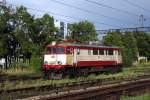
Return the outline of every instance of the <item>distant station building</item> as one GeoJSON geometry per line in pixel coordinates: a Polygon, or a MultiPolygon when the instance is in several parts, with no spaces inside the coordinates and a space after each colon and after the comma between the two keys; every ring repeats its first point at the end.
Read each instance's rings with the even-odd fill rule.
{"type": "Polygon", "coordinates": [[[60,21],[56,19],[55,21],[54,19],[54,23],[55,27],[59,29],[59,31],[60,37],[65,39],[69,31],[69,28],[68,28],[70,24],[69,23],[60,21]]]}

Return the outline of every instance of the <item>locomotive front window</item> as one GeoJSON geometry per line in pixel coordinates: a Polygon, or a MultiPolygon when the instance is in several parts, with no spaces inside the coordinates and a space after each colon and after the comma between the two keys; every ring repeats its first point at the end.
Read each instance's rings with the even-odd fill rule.
{"type": "Polygon", "coordinates": [[[46,53],[49,54],[64,54],[65,53],[65,49],[60,47],[54,47],[50,48],[47,48],[46,53]]]}

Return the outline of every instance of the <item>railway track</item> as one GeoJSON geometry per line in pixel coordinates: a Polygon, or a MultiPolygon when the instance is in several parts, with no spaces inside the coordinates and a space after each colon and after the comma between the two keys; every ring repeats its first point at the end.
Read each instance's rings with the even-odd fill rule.
{"type": "MultiPolygon", "coordinates": [[[[101,88],[102,87],[97,87],[93,89],[93,88],[81,90],[77,92],[72,92],[60,95],[53,96],[51,95],[44,96],[38,97],[38,100],[40,99],[41,100],[120,100],[120,96],[123,95],[137,95],[141,93],[139,92],[149,92],[150,94],[150,78],[148,79],[141,79],[136,81],[132,81],[118,84],[113,84],[113,85],[101,88]]],[[[32,98],[34,97],[30,98],[30,99],[34,99],[32,98]]]]}
{"type": "Polygon", "coordinates": [[[22,77],[18,77],[14,76],[8,77],[4,75],[2,76],[0,76],[0,83],[5,83],[6,81],[13,82],[20,81],[24,81],[35,80],[42,79],[42,76],[34,76],[28,77],[26,76],[22,77]]]}
{"type": "Polygon", "coordinates": [[[142,79],[146,79],[150,78],[150,74],[146,74],[144,75],[139,75],[138,77],[130,78],[124,78],[120,79],[112,78],[107,78],[94,80],[82,81],[78,83],[76,82],[63,84],[57,85],[50,85],[35,87],[24,88],[16,89],[0,90],[1,99],[9,98],[10,99],[23,98],[31,96],[42,95],[46,94],[59,95],[61,93],[70,93],[72,91],[76,91],[81,90],[79,89],[85,90],[91,87],[102,86],[106,85],[119,84],[124,82],[128,82],[135,81],[142,79]]]}

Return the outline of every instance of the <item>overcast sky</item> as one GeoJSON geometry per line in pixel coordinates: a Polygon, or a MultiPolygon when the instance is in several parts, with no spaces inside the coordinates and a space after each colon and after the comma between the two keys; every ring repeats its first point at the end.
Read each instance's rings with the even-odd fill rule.
{"type": "Polygon", "coordinates": [[[141,22],[139,22],[140,15],[143,14],[146,19],[144,23],[144,26],[150,26],[150,0],[128,0],[131,2],[136,5],[138,5],[141,7],[136,7],[128,3],[127,0],[88,0],[91,1],[98,2],[105,5],[115,8],[119,9],[120,10],[124,10],[128,12],[133,13],[134,15],[127,13],[125,13],[108,8],[106,8],[96,4],[92,4],[91,2],[87,2],[86,0],[7,0],[7,3],[19,6],[22,5],[28,8],[36,9],[37,10],[41,10],[45,12],[42,12],[29,9],[27,10],[31,13],[37,17],[41,17],[44,13],[48,13],[56,19],[66,22],[77,22],[81,20],[87,20],[95,24],[97,29],[108,29],[124,27],[126,28],[133,27],[139,27],[141,24],[141,22]],[[54,2],[54,1],[58,1],[67,4],[77,7],[77,9],[70,7],[67,6],[63,4],[59,4],[58,2],[54,2]],[[139,8],[142,7],[143,7],[143,9],[139,8]],[[82,10],[78,10],[81,9],[83,9],[82,10]],[[81,11],[83,10],[84,8],[84,11],[81,11]],[[60,15],[55,15],[58,14],[60,15]],[[64,16],[59,16],[62,15],[64,16]],[[73,18],[68,18],[71,17],[73,18]]]}

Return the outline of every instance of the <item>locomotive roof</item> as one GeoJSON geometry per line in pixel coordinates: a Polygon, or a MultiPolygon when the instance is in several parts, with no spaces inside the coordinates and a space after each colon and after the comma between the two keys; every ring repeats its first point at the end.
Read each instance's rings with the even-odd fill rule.
{"type": "Polygon", "coordinates": [[[74,47],[77,48],[75,47],[79,48],[77,47],[81,48],[85,48],[83,47],[88,48],[106,48],[119,49],[119,47],[113,46],[104,46],[94,45],[90,45],[76,44],[57,44],[55,45],[49,45],[46,47],[56,47],[54,46],[58,47],[56,46],[65,47],[74,47]]]}

